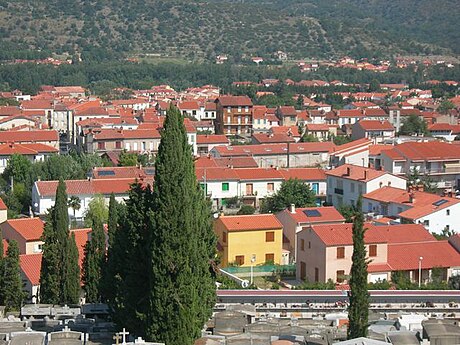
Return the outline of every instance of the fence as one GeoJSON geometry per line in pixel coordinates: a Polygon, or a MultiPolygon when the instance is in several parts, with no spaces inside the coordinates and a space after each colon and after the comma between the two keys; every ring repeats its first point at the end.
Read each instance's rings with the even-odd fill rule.
{"type": "MultiPolygon", "coordinates": [[[[253,266],[253,272],[254,276],[264,276],[274,274],[279,274],[282,276],[295,276],[296,269],[296,265],[259,265],[257,266],[253,266]]],[[[227,272],[239,276],[249,276],[251,273],[251,267],[246,267],[233,266],[231,267],[222,268],[227,272]]]]}

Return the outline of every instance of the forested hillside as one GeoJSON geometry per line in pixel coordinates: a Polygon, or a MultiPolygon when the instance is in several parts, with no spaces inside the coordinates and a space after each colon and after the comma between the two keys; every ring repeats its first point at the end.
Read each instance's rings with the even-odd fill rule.
{"type": "Polygon", "coordinates": [[[435,54],[456,55],[460,53],[460,31],[454,29],[460,21],[457,0],[396,0],[392,1],[358,0],[178,0],[0,0],[0,59],[19,57],[25,58],[63,52],[83,53],[87,60],[96,59],[108,59],[128,54],[149,53],[192,59],[213,59],[218,54],[227,54],[233,61],[239,61],[242,57],[258,55],[268,57],[278,50],[286,51],[290,58],[305,58],[312,57],[325,58],[349,55],[356,57],[388,56],[398,54],[435,54]],[[30,49],[36,51],[31,57],[30,49]]]}

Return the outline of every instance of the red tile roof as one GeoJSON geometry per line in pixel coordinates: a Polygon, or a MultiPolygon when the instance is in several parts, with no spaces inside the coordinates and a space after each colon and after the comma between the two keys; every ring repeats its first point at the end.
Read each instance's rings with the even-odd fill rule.
{"type": "Polygon", "coordinates": [[[17,142],[15,143],[22,142],[36,142],[55,141],[59,141],[59,136],[57,131],[53,130],[33,130],[29,131],[0,131],[0,143],[17,142]]]}
{"type": "Polygon", "coordinates": [[[283,180],[284,178],[280,171],[272,168],[247,168],[243,169],[234,169],[235,173],[240,180],[244,181],[267,180],[283,180]]]}
{"type": "Polygon", "coordinates": [[[15,154],[28,155],[36,155],[40,153],[55,153],[59,152],[59,150],[51,146],[40,143],[26,144],[10,143],[5,144],[0,144],[0,155],[11,155],[15,154]]]}
{"type": "Polygon", "coordinates": [[[353,180],[367,182],[384,175],[389,173],[387,172],[373,169],[349,164],[344,164],[334,169],[324,172],[329,176],[333,176],[353,180]]]}
{"type": "Polygon", "coordinates": [[[337,116],[340,117],[364,117],[362,110],[358,109],[350,109],[346,110],[338,110],[337,112],[337,116]]]}
{"type": "Polygon", "coordinates": [[[367,117],[388,117],[388,115],[383,109],[379,108],[368,108],[363,110],[364,114],[367,117]]]}
{"type": "Polygon", "coordinates": [[[288,169],[279,169],[279,171],[285,180],[292,179],[296,178],[303,181],[325,181],[326,179],[325,171],[320,168],[290,168],[288,169]]]}
{"type": "Polygon", "coordinates": [[[281,115],[282,116],[295,116],[297,115],[296,110],[293,106],[281,106],[278,108],[281,115]]]}
{"type": "Polygon", "coordinates": [[[289,209],[282,211],[284,213],[288,215],[294,219],[298,223],[306,223],[310,224],[321,223],[334,223],[345,222],[344,217],[332,206],[326,206],[324,207],[295,208],[295,213],[291,213],[289,209]],[[308,210],[318,210],[319,216],[314,217],[310,217],[303,211],[308,210]]]}
{"type": "Polygon", "coordinates": [[[8,209],[6,205],[2,199],[0,197],[0,210],[6,210],[8,209]]]}
{"type": "Polygon", "coordinates": [[[418,269],[421,256],[422,257],[421,264],[422,269],[431,269],[435,267],[460,267],[460,254],[446,241],[432,241],[430,242],[409,243],[399,244],[393,244],[388,246],[388,263],[392,268],[394,270],[413,270],[418,269]]]}
{"type": "MultiPolygon", "coordinates": [[[[249,145],[225,146],[220,146],[213,148],[219,153],[221,157],[263,155],[272,155],[287,154],[288,145],[284,143],[277,144],[249,145]]],[[[292,153],[296,153],[327,152],[332,152],[336,146],[331,142],[308,142],[306,143],[289,143],[289,151],[292,153]]]]}
{"type": "Polygon", "coordinates": [[[219,167],[224,167],[245,168],[257,168],[258,166],[257,162],[251,157],[230,157],[226,158],[214,158],[215,163],[219,167]]]}
{"type": "Polygon", "coordinates": [[[156,129],[138,129],[134,130],[112,129],[99,129],[101,130],[94,131],[93,134],[95,140],[105,140],[128,139],[160,139],[161,137],[159,131],[156,129]]]}
{"type": "Polygon", "coordinates": [[[252,136],[253,140],[254,140],[261,144],[280,143],[295,142],[295,139],[291,136],[285,133],[274,133],[270,134],[258,133],[254,133],[252,136]]]}
{"type": "Polygon", "coordinates": [[[395,156],[403,157],[413,161],[422,161],[427,160],[432,161],[439,160],[437,161],[446,160],[460,160],[460,148],[459,146],[437,141],[433,141],[431,142],[408,142],[397,145],[390,151],[384,152],[387,154],[392,151],[395,153],[395,156]]]}
{"type": "Polygon", "coordinates": [[[200,106],[198,102],[194,101],[185,101],[177,104],[177,108],[181,110],[199,110],[200,108],[200,106]]]}
{"type": "Polygon", "coordinates": [[[282,229],[283,227],[276,217],[272,214],[262,214],[260,215],[248,215],[226,216],[221,217],[216,221],[222,223],[226,227],[228,231],[234,231],[257,230],[261,230],[282,229]]]}
{"type": "Polygon", "coordinates": [[[206,181],[238,181],[239,178],[234,169],[227,168],[221,167],[217,167],[213,168],[195,168],[196,176],[198,181],[204,181],[206,178],[206,181]]]}
{"type": "MultiPolygon", "coordinates": [[[[345,223],[343,224],[336,224],[314,225],[311,228],[326,246],[353,245],[352,232],[352,223],[345,223]]],[[[374,243],[385,243],[385,239],[380,236],[377,232],[365,231],[365,244],[374,243]]],[[[369,228],[370,224],[365,224],[365,228],[369,228]]]]}
{"type": "MultiPolygon", "coordinates": [[[[139,178],[137,179],[144,178],[148,175],[145,170],[146,169],[134,166],[129,166],[127,167],[97,167],[93,168],[92,173],[94,179],[121,179],[130,178],[132,179],[139,178]]],[[[149,172],[151,176],[155,168],[151,167],[149,172]]]]}
{"type": "Polygon", "coordinates": [[[39,218],[20,218],[18,219],[10,219],[6,221],[6,225],[7,224],[23,238],[27,241],[36,241],[40,240],[43,232],[44,226],[44,222],[39,218]]]}
{"type": "MultiPolygon", "coordinates": [[[[112,193],[117,194],[124,194],[128,192],[131,184],[135,182],[135,178],[127,178],[121,179],[122,178],[116,180],[112,179],[103,179],[81,180],[65,180],[68,195],[89,195],[100,194],[107,195],[112,193]]],[[[57,189],[58,181],[35,181],[39,196],[43,196],[54,197],[57,189]]],[[[151,178],[146,178],[143,183],[153,184],[153,179],[151,178]]]]}
{"type": "Polygon", "coordinates": [[[197,135],[197,144],[220,144],[222,143],[229,144],[229,139],[224,135],[197,135]]]}
{"type": "Polygon", "coordinates": [[[350,150],[354,150],[360,148],[364,148],[368,147],[372,144],[372,140],[370,140],[366,138],[362,138],[362,139],[355,140],[345,144],[340,145],[335,147],[335,151],[334,154],[337,154],[346,152],[350,150]]]}
{"type": "Polygon", "coordinates": [[[25,254],[23,255],[19,255],[21,269],[24,274],[30,282],[32,286],[37,286],[40,282],[40,275],[42,260],[42,254],[25,254]]]}
{"type": "Polygon", "coordinates": [[[366,131],[377,131],[375,130],[382,131],[393,131],[395,130],[393,126],[388,121],[370,120],[362,120],[358,122],[358,125],[366,131]]]}
{"type": "Polygon", "coordinates": [[[228,106],[234,107],[237,106],[252,106],[253,104],[250,98],[246,96],[230,96],[226,95],[228,96],[221,96],[216,100],[221,103],[221,105],[225,107],[228,106]]]}
{"type": "Polygon", "coordinates": [[[47,100],[26,100],[21,102],[21,108],[30,110],[33,109],[44,109],[42,110],[49,109],[53,109],[53,107],[52,102],[51,102],[47,100]]]}
{"type": "Polygon", "coordinates": [[[374,144],[369,146],[369,154],[370,156],[374,156],[379,155],[382,151],[392,149],[393,147],[393,145],[378,144],[374,144]]]}

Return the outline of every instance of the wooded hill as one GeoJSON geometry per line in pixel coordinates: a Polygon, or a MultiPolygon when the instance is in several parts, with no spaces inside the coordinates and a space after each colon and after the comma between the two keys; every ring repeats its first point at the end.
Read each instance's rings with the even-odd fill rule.
{"type": "Polygon", "coordinates": [[[460,35],[456,27],[460,19],[457,0],[396,0],[392,1],[358,0],[143,0],[0,0],[0,59],[40,57],[49,53],[90,51],[86,58],[103,59],[138,53],[150,53],[183,58],[191,60],[214,59],[217,54],[227,54],[231,60],[238,62],[244,56],[256,56],[269,57],[279,50],[286,52],[290,58],[327,58],[348,55],[355,57],[386,57],[399,54],[431,54],[456,55],[460,53],[460,35]]]}

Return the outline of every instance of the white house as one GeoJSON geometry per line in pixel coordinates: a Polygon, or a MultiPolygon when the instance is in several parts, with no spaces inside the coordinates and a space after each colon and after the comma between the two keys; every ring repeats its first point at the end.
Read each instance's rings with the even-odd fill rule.
{"type": "Polygon", "coordinates": [[[360,195],[368,193],[385,186],[406,189],[406,179],[389,173],[384,171],[380,171],[370,168],[346,164],[326,172],[327,180],[327,202],[337,207],[344,205],[354,205],[358,199],[360,195]]]}
{"type": "Polygon", "coordinates": [[[344,164],[350,164],[364,166],[368,166],[369,158],[369,151],[372,141],[366,138],[362,138],[336,147],[334,151],[330,155],[330,166],[335,167],[344,164]]]}
{"type": "Polygon", "coordinates": [[[392,124],[387,121],[369,120],[361,120],[352,125],[352,139],[355,140],[359,139],[364,138],[372,139],[375,143],[379,143],[384,142],[385,139],[391,138],[395,136],[395,130],[392,124]]]}
{"type": "Polygon", "coordinates": [[[59,153],[58,149],[54,147],[39,143],[31,144],[25,144],[10,143],[6,144],[0,144],[0,174],[4,171],[7,166],[8,162],[10,158],[13,154],[17,154],[21,155],[25,157],[32,162],[44,161],[46,157],[50,156],[50,155],[59,153]]]}
{"type": "Polygon", "coordinates": [[[401,222],[409,222],[419,224],[423,224],[426,229],[433,233],[441,234],[444,229],[460,232],[460,200],[455,198],[428,193],[414,189],[412,190],[401,189],[385,186],[381,188],[363,195],[363,212],[370,213],[376,216],[385,216],[400,219],[401,222]]]}

